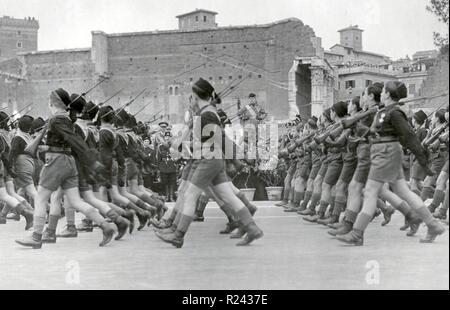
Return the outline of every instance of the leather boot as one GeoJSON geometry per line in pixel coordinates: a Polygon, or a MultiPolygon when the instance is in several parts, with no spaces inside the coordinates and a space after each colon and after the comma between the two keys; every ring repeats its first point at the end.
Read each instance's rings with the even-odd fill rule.
{"type": "Polygon", "coordinates": [[[28,230],[33,227],[33,211],[31,211],[28,209],[23,209],[20,211],[20,215],[21,215],[25,218],[26,222],[25,230],[28,230]]]}
{"type": "Polygon", "coordinates": [[[138,219],[140,224],[139,225],[137,229],[139,231],[141,231],[145,226],[147,222],[151,217],[148,211],[145,211],[144,210],[137,212],[136,215],[138,219]]]}
{"type": "Polygon", "coordinates": [[[246,232],[244,226],[243,228],[242,226],[238,228],[237,232],[236,232],[232,234],[231,233],[230,239],[240,239],[245,236],[246,232]]]}
{"type": "Polygon", "coordinates": [[[155,232],[156,236],[166,243],[170,243],[171,244],[177,248],[181,248],[183,246],[184,242],[184,234],[176,230],[175,232],[167,234],[163,234],[158,232],[155,232]]]}
{"type": "Polygon", "coordinates": [[[111,241],[113,237],[115,232],[114,228],[114,224],[113,224],[105,222],[100,225],[100,227],[103,232],[103,238],[99,245],[101,247],[105,246],[107,244],[111,241]]]}
{"type": "Polygon", "coordinates": [[[280,202],[275,204],[275,206],[280,207],[282,207],[288,204],[289,202],[285,200],[283,200],[280,202]]]}
{"type": "Polygon", "coordinates": [[[347,234],[351,232],[353,228],[353,223],[345,221],[344,222],[341,227],[338,228],[333,230],[328,231],[328,234],[332,236],[336,236],[343,235],[347,234]]]}
{"type": "Polygon", "coordinates": [[[395,209],[393,208],[385,211],[383,211],[384,220],[383,221],[381,224],[381,226],[385,226],[391,222],[392,215],[395,213],[395,209]]]}
{"type": "Polygon", "coordinates": [[[125,213],[123,217],[124,217],[130,222],[129,227],[129,234],[133,234],[132,233],[134,230],[134,226],[135,216],[136,214],[134,210],[125,210],[125,213]]]}
{"type": "Polygon", "coordinates": [[[93,222],[90,220],[86,218],[85,217],[77,227],[76,229],[79,231],[86,232],[92,232],[93,230],[93,222]]]}
{"type": "Polygon", "coordinates": [[[129,221],[122,217],[116,212],[114,210],[110,210],[106,215],[109,219],[111,219],[113,223],[117,226],[118,231],[118,235],[115,238],[116,241],[121,239],[126,233],[129,227],[130,223],[129,221]]]}
{"type": "Polygon", "coordinates": [[[220,230],[220,234],[228,234],[232,233],[235,229],[239,228],[239,223],[237,221],[227,222],[225,229],[224,228],[221,232],[220,230]]]}
{"type": "Polygon", "coordinates": [[[243,229],[245,229],[246,235],[244,239],[235,245],[238,246],[246,246],[250,244],[254,241],[263,237],[264,235],[263,231],[256,225],[257,224],[253,222],[249,224],[243,229]]]}
{"type": "Polygon", "coordinates": [[[56,243],[56,238],[57,240],[56,234],[57,233],[53,230],[46,229],[43,233],[41,241],[43,242],[41,243],[56,243]]]}
{"type": "Polygon", "coordinates": [[[42,246],[42,235],[34,233],[30,236],[23,239],[21,239],[15,240],[15,242],[21,245],[26,247],[30,247],[34,249],[40,249],[42,246]]]}
{"type": "Polygon", "coordinates": [[[428,224],[428,229],[426,237],[420,240],[420,243],[433,243],[437,236],[442,235],[446,230],[446,229],[441,223],[436,220],[429,225],[428,224]]]}
{"type": "Polygon", "coordinates": [[[352,231],[344,235],[337,235],[336,238],[340,241],[350,245],[361,246],[363,245],[364,241],[363,237],[356,234],[352,231]]]}
{"type": "Polygon", "coordinates": [[[63,231],[60,232],[57,236],[57,237],[62,238],[76,238],[78,235],[77,230],[75,226],[76,225],[66,225],[66,226],[63,231]]]}

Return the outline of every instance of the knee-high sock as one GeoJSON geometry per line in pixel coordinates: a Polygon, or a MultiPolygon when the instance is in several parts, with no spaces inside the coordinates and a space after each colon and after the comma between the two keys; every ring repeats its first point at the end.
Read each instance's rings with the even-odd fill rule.
{"type": "Polygon", "coordinates": [[[197,216],[203,216],[204,212],[205,209],[209,201],[209,197],[207,196],[202,195],[198,200],[197,204],[196,211],[197,216]]]}
{"type": "Polygon", "coordinates": [[[255,222],[254,221],[253,218],[247,208],[243,208],[239,210],[236,215],[241,224],[245,227],[251,223],[255,222]]]}
{"type": "Polygon", "coordinates": [[[112,203],[107,203],[110,208],[116,212],[121,216],[125,215],[125,210],[116,205],[112,203]]]}
{"type": "Polygon", "coordinates": [[[65,207],[65,214],[67,225],[75,225],[75,209],[71,207],[65,207]]]}
{"type": "Polygon", "coordinates": [[[389,212],[393,211],[394,208],[392,206],[388,206],[382,199],[378,199],[377,202],[377,206],[383,213],[385,212],[389,212]]]}
{"type": "Polygon", "coordinates": [[[55,233],[56,231],[57,225],[60,218],[60,216],[50,214],[48,220],[47,231],[55,233]]]}
{"type": "Polygon", "coordinates": [[[345,214],[345,221],[349,223],[355,223],[356,220],[358,216],[358,213],[348,209],[348,207],[345,214]]]}
{"type": "Polygon", "coordinates": [[[353,226],[353,231],[356,235],[361,237],[363,236],[366,229],[373,217],[373,214],[367,214],[363,212],[361,212],[358,216],[353,226]]]}
{"type": "Polygon", "coordinates": [[[176,208],[173,208],[170,215],[168,219],[168,221],[171,221],[173,223],[175,220],[177,216],[178,212],[176,208]]]}
{"type": "Polygon", "coordinates": [[[436,189],[434,193],[433,200],[430,206],[429,207],[431,212],[432,212],[439,207],[442,202],[444,201],[445,197],[445,192],[441,190],[437,189],[436,189]]]}
{"type": "Polygon", "coordinates": [[[416,213],[420,218],[426,225],[429,225],[436,221],[437,221],[433,216],[429,209],[424,205],[415,210],[416,213]]]}
{"type": "Polygon", "coordinates": [[[186,214],[181,214],[179,222],[176,229],[176,235],[177,233],[180,237],[184,237],[189,228],[189,227],[193,220],[193,217],[185,215],[186,214]]]}
{"type": "Polygon", "coordinates": [[[283,199],[284,201],[288,201],[289,199],[290,187],[288,188],[285,187],[283,193],[283,199]]]}
{"type": "Polygon", "coordinates": [[[303,192],[295,191],[294,194],[294,204],[297,208],[299,206],[304,197],[305,193],[303,192]]]}
{"type": "Polygon", "coordinates": [[[339,220],[340,215],[343,211],[346,205],[345,197],[341,196],[336,196],[333,213],[332,214],[333,216],[338,218],[339,220]]]}
{"type": "Polygon", "coordinates": [[[331,196],[331,200],[329,204],[330,206],[330,214],[332,214],[334,210],[335,204],[336,196],[331,196]]]}

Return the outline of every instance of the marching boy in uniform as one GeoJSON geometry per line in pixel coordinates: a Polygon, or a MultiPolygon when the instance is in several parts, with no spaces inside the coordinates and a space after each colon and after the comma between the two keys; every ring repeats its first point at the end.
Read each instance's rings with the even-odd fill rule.
{"type": "Polygon", "coordinates": [[[48,147],[45,160],[45,164],[41,172],[38,190],[35,203],[33,234],[31,236],[16,240],[17,243],[23,246],[37,249],[42,247],[42,236],[46,220],[46,205],[52,193],[60,187],[64,191],[70,205],[88,217],[98,225],[103,230],[103,241],[98,245],[103,246],[110,242],[115,232],[115,225],[107,222],[98,212],[95,208],[84,202],[80,197],[79,190],[78,173],[75,160],[71,153],[73,151],[77,154],[81,161],[90,167],[90,171],[99,171],[100,165],[96,160],[97,155],[95,151],[88,148],[85,142],[74,134],[74,126],[68,112],[71,101],[69,94],[64,89],[58,89],[50,93],[49,108],[51,112],[47,127],[47,137],[46,144],[48,147]]]}

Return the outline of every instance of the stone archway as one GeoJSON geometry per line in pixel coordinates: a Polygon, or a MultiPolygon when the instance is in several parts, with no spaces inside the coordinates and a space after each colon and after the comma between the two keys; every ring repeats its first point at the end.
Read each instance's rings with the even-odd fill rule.
{"type": "Polygon", "coordinates": [[[289,72],[288,100],[290,111],[298,111],[303,119],[306,119],[313,115],[318,117],[322,113],[323,109],[331,106],[334,102],[335,78],[333,69],[326,60],[318,57],[299,57],[294,60],[293,66],[289,72]]]}

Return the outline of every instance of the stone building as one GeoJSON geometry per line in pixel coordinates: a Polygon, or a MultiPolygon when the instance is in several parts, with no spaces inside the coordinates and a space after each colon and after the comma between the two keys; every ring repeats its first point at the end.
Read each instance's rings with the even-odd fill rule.
{"type": "Polygon", "coordinates": [[[36,105],[33,113],[46,116],[47,112],[46,106],[49,92],[55,88],[62,87],[74,93],[81,93],[106,76],[108,80],[86,97],[100,103],[123,87],[122,93],[108,103],[116,107],[121,106],[143,89],[148,89],[129,109],[132,114],[148,104],[138,118],[147,120],[160,110],[166,119],[175,124],[182,120],[193,82],[200,77],[210,81],[219,93],[232,85],[236,85],[232,93],[223,98],[223,106],[231,117],[236,112],[238,100],[242,105],[247,103],[249,93],[255,93],[261,106],[267,110],[270,118],[281,120],[286,119],[291,105],[296,105],[304,117],[319,113],[323,104],[330,105],[334,99],[334,71],[324,58],[321,40],[315,34],[312,28],[293,18],[262,25],[219,27],[215,20],[216,12],[204,10],[198,10],[178,16],[179,30],[108,34],[101,31],[92,31],[92,47],[85,49],[38,51],[19,53],[13,63],[19,67],[16,75],[8,77],[9,84],[4,83],[6,79],[0,79],[1,102],[14,109],[32,102],[36,105]]]}
{"type": "Polygon", "coordinates": [[[16,56],[17,52],[36,51],[37,49],[39,22],[33,17],[27,17],[23,19],[18,19],[7,16],[0,17],[0,61],[16,56]]]}

